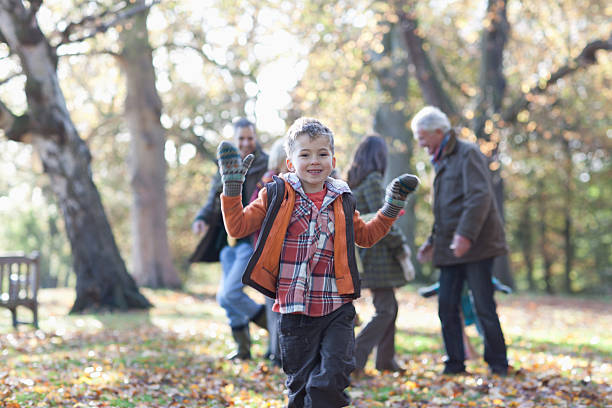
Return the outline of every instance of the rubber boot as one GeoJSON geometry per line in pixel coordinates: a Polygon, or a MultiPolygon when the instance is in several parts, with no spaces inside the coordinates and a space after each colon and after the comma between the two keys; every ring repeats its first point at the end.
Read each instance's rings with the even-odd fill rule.
{"type": "Polygon", "coordinates": [[[254,323],[258,326],[268,331],[267,318],[266,310],[265,309],[265,305],[261,305],[261,308],[251,320],[254,323]]]}
{"type": "Polygon", "coordinates": [[[238,329],[232,329],[232,335],[237,345],[237,350],[229,354],[226,358],[230,360],[247,360],[251,359],[250,349],[251,343],[250,335],[248,326],[238,329]]]}

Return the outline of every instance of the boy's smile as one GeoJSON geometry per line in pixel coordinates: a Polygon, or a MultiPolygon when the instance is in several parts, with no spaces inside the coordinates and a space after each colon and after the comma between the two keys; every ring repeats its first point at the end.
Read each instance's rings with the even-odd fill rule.
{"type": "Polygon", "coordinates": [[[295,172],[301,182],[305,193],[316,193],[323,189],[325,181],[335,167],[335,158],[332,152],[329,139],[325,136],[321,136],[313,139],[308,135],[302,135],[297,137],[293,151],[287,159],[287,167],[291,172],[295,172]]]}

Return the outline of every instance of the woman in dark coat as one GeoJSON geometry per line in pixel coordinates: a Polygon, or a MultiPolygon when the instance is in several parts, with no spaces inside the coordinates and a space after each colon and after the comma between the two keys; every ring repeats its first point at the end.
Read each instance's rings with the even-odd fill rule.
{"type": "MultiPolygon", "coordinates": [[[[353,376],[359,378],[364,376],[364,368],[369,355],[374,347],[377,347],[375,367],[381,371],[404,371],[395,359],[395,326],[398,310],[398,306],[395,296],[395,288],[407,284],[399,259],[406,258],[407,243],[405,237],[397,227],[393,226],[389,234],[371,248],[357,248],[363,268],[360,272],[363,288],[369,288],[372,294],[375,313],[372,319],[360,332],[356,338],[355,348],[356,366],[353,376]]],[[[388,150],[384,139],[373,135],[365,138],[356,150],[351,167],[348,172],[348,183],[356,200],[356,208],[363,215],[376,212],[382,205],[385,194],[383,179],[387,163],[388,150]]]]}

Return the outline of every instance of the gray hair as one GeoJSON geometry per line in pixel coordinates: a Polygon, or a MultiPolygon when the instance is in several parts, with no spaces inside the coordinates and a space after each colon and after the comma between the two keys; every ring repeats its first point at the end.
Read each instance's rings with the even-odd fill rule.
{"type": "Polygon", "coordinates": [[[419,111],[413,118],[411,122],[411,127],[414,137],[417,138],[417,133],[419,130],[430,131],[440,130],[444,133],[448,132],[451,128],[450,122],[446,114],[436,107],[432,106],[426,106],[419,111]]]}
{"type": "Polygon", "coordinates": [[[281,138],[275,141],[269,151],[268,170],[274,170],[278,172],[285,167],[286,163],[286,154],[284,144],[285,140],[281,138]]]}
{"type": "Polygon", "coordinates": [[[287,136],[285,142],[285,149],[288,157],[290,156],[295,147],[296,140],[299,136],[308,135],[312,141],[320,137],[326,137],[329,141],[332,154],[334,153],[334,141],[333,132],[326,126],[316,119],[308,117],[300,117],[292,124],[287,133],[287,136]]]}

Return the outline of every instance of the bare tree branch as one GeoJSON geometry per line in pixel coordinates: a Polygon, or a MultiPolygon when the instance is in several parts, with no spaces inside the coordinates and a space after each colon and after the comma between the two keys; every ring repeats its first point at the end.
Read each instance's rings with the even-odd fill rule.
{"type": "Polygon", "coordinates": [[[0,80],[0,86],[4,85],[4,84],[9,82],[13,79],[24,74],[23,72],[16,72],[14,73],[13,73],[3,79],[0,80]]]}
{"type": "Polygon", "coordinates": [[[20,142],[27,143],[29,142],[29,137],[33,130],[28,112],[20,116],[16,115],[0,100],[0,129],[4,130],[5,135],[8,139],[20,142]]]}
{"type": "Polygon", "coordinates": [[[61,45],[80,42],[93,37],[100,33],[105,33],[108,29],[118,25],[124,21],[132,17],[149,9],[155,5],[160,3],[161,0],[155,0],[148,4],[143,4],[136,6],[128,6],[115,13],[108,10],[103,11],[100,15],[84,17],[81,21],[74,23],[70,23],[60,35],[62,40],[55,46],[57,47],[61,45]],[[73,31],[78,28],[85,30],[88,24],[102,20],[109,15],[112,15],[114,18],[107,22],[102,21],[90,28],[90,32],[74,38],[70,38],[73,31]]]}
{"type": "Polygon", "coordinates": [[[514,101],[510,107],[503,112],[502,119],[507,123],[512,123],[516,120],[518,113],[527,108],[530,103],[531,96],[544,93],[550,87],[563,78],[581,69],[584,69],[597,63],[596,55],[597,51],[602,50],[608,51],[612,50],[612,32],[607,40],[595,40],[586,45],[578,56],[551,74],[547,78],[543,78],[527,92],[522,94],[514,101]]]}
{"type": "Polygon", "coordinates": [[[470,99],[473,95],[467,92],[464,86],[457,82],[448,71],[444,65],[440,64],[437,68],[438,68],[442,76],[446,83],[447,83],[453,88],[463,95],[463,96],[470,99]]]}
{"type": "Polygon", "coordinates": [[[416,71],[416,76],[424,99],[427,104],[437,106],[443,111],[451,117],[456,117],[458,114],[450,98],[443,89],[434,69],[431,61],[423,46],[424,42],[417,30],[417,21],[405,11],[399,1],[396,5],[396,13],[399,19],[401,29],[403,33],[411,63],[414,67],[416,71]]]}
{"type": "MultiPolygon", "coordinates": [[[[203,58],[208,62],[212,64],[221,69],[226,69],[233,76],[241,77],[249,79],[256,83],[256,77],[251,73],[245,73],[238,69],[233,69],[225,65],[219,63],[206,54],[201,48],[195,45],[189,44],[164,43],[156,47],[158,48],[165,47],[171,49],[188,49],[192,50],[196,52],[203,58]]],[[[260,64],[255,64],[251,72],[257,72],[260,64]]]]}
{"type": "Polygon", "coordinates": [[[30,4],[28,18],[28,22],[31,23],[34,19],[42,4],[42,0],[30,0],[29,2],[30,4]]]}
{"type": "Polygon", "coordinates": [[[108,55],[119,58],[120,54],[119,53],[108,50],[103,49],[101,50],[94,50],[87,52],[74,52],[58,53],[57,56],[59,58],[63,57],[80,56],[93,56],[108,55]]]}
{"type": "Polygon", "coordinates": [[[16,117],[1,100],[0,103],[0,129],[3,129],[7,133],[12,126],[16,117]]]}

